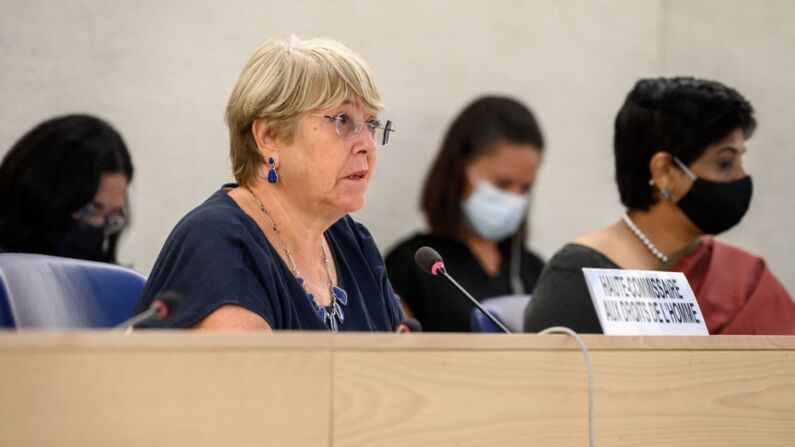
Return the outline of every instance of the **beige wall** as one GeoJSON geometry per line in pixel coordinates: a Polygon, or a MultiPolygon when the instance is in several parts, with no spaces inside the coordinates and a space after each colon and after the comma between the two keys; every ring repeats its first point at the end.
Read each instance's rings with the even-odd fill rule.
{"type": "Polygon", "coordinates": [[[148,273],[167,234],[180,217],[231,178],[222,115],[225,102],[238,73],[251,51],[263,40],[278,33],[335,37],[363,55],[372,65],[399,132],[394,143],[380,153],[379,167],[364,210],[355,216],[369,227],[383,250],[424,224],[416,206],[420,184],[452,115],[475,96],[487,92],[513,95],[527,102],[539,116],[549,142],[544,168],[534,196],[532,246],[547,257],[576,234],[616,220],[621,209],[613,179],[611,142],[613,117],[634,80],[644,76],[686,74],[721,79],[747,95],[757,108],[761,127],[751,143],[747,164],[755,178],[755,198],[748,218],[723,238],[764,256],[791,291],[795,291],[795,263],[790,262],[795,214],[792,173],[795,162],[790,122],[795,116],[795,87],[790,80],[795,69],[795,4],[786,0],[759,2],[712,0],[493,1],[462,0],[381,2],[337,1],[278,2],[274,1],[0,1],[0,156],[26,130],[47,116],[84,110],[107,118],[121,130],[132,150],[137,174],[131,191],[135,221],[122,244],[120,260],[148,273]]]}

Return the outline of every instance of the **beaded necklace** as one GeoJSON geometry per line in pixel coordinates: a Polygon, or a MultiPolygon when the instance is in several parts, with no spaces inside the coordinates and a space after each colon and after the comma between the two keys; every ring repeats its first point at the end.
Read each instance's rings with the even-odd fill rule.
{"type": "Polygon", "coordinates": [[[260,210],[268,220],[275,234],[281,245],[289,264],[288,267],[295,279],[304,291],[307,297],[314,307],[318,315],[329,329],[334,332],[338,332],[340,326],[343,322],[345,317],[341,306],[347,305],[348,300],[347,293],[341,288],[335,285],[331,275],[330,266],[325,246],[321,241],[321,250],[328,281],[328,285],[331,295],[331,303],[327,306],[322,306],[316,298],[313,293],[308,290],[305,280],[301,276],[296,264],[278,228],[270,214],[264,206],[249,188],[245,188],[251,193],[260,210]]]}
{"type": "Polygon", "coordinates": [[[669,260],[668,256],[661,252],[630,218],[627,212],[623,212],[625,213],[621,216],[625,223],[629,228],[639,239],[648,250],[657,258],[663,263],[665,263],[669,260]]]}

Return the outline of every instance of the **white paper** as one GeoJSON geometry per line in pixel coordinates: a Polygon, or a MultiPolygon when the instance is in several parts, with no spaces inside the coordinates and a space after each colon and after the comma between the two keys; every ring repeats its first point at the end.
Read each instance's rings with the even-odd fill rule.
{"type": "Polygon", "coordinates": [[[709,335],[698,304],[686,278],[681,272],[669,272],[615,269],[603,269],[583,268],[586,282],[604,334],[609,335],[709,335]]]}

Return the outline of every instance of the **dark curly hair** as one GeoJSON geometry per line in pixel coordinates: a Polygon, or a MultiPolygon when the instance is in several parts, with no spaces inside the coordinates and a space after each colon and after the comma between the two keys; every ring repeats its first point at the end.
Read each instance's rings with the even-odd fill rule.
{"type": "Polygon", "coordinates": [[[718,82],[687,77],[640,79],[629,93],[615,120],[614,146],[616,177],[622,203],[628,208],[646,210],[655,200],[648,183],[651,176],[649,166],[652,156],[659,151],[669,152],[688,165],[700,157],[709,145],[721,140],[734,130],[741,129],[746,138],[750,138],[757,126],[752,105],[737,91],[718,82]]]}

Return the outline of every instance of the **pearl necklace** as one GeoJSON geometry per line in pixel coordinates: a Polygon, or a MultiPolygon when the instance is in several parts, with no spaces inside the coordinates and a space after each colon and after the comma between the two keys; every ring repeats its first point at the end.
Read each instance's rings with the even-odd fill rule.
{"type": "Polygon", "coordinates": [[[260,210],[268,220],[274,232],[282,247],[286,257],[289,263],[288,268],[304,291],[307,297],[314,307],[318,315],[327,327],[334,332],[338,332],[340,326],[344,320],[344,314],[340,305],[346,305],[348,300],[346,292],[341,288],[335,285],[333,281],[330,269],[328,257],[324,244],[321,241],[321,250],[328,281],[328,286],[331,293],[331,303],[327,306],[322,306],[316,298],[313,293],[308,290],[305,280],[301,277],[296,264],[275,222],[267,210],[264,206],[249,188],[245,188],[251,193],[260,210]]]}
{"type": "Polygon", "coordinates": [[[639,239],[650,252],[663,263],[665,263],[669,260],[668,256],[661,252],[650,240],[637,226],[631,219],[625,211],[621,217],[625,223],[629,228],[639,239]]]}

